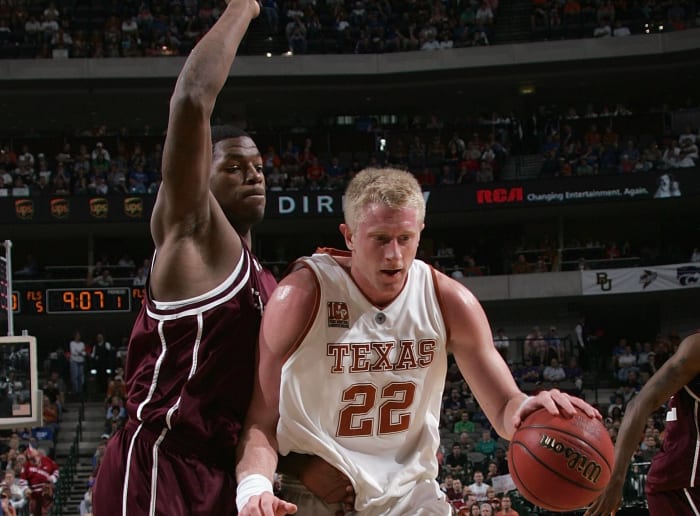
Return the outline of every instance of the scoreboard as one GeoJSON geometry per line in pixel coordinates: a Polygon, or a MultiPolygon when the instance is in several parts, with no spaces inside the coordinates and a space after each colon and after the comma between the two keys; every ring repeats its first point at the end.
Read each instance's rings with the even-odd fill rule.
{"type": "Polygon", "coordinates": [[[12,307],[14,315],[79,314],[127,313],[140,310],[144,294],[144,287],[138,287],[122,286],[124,287],[74,288],[70,287],[62,288],[31,288],[13,289],[12,296],[12,307]]]}

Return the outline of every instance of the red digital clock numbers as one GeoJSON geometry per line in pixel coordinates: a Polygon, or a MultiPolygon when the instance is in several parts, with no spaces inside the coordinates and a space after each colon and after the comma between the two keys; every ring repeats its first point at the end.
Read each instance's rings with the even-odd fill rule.
{"type": "Polygon", "coordinates": [[[129,287],[109,287],[107,288],[86,288],[78,289],[66,288],[46,290],[46,311],[50,314],[89,313],[131,312],[131,293],[129,287]]]}

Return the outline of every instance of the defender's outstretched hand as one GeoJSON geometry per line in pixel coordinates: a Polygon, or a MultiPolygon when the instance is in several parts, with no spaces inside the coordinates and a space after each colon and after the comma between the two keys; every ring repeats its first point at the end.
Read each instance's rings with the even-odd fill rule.
{"type": "Polygon", "coordinates": [[[600,495],[590,506],[586,511],[584,516],[611,516],[616,513],[621,504],[623,485],[613,477],[600,495]]]}

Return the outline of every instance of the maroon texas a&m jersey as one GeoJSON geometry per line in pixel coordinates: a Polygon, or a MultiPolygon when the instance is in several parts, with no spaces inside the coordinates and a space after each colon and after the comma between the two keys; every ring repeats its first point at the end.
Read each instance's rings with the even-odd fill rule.
{"type": "Polygon", "coordinates": [[[205,461],[227,469],[233,468],[235,461],[235,447],[251,396],[256,362],[257,339],[263,308],[276,285],[273,275],[262,267],[244,245],[240,260],[231,275],[221,284],[207,293],[187,300],[174,302],[159,302],[152,299],[147,288],[143,305],[131,332],[125,373],[128,393],[126,406],[130,421],[140,424],[167,440],[182,444],[182,452],[191,452],[205,461]]]}
{"type": "Polygon", "coordinates": [[[676,393],[669,402],[662,449],[654,456],[648,473],[646,489],[650,493],[700,486],[700,438],[699,434],[700,420],[700,374],[676,393]]]}

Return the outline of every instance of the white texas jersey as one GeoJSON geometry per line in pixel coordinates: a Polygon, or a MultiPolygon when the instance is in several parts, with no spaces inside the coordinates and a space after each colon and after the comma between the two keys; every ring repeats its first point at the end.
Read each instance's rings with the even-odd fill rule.
{"type": "Polygon", "coordinates": [[[379,505],[397,503],[391,499],[406,497],[418,483],[435,482],[438,472],[436,453],[439,443],[439,424],[441,400],[447,368],[446,331],[437,296],[433,268],[415,259],[402,292],[391,304],[383,309],[376,308],[361,292],[347,271],[329,254],[322,253],[301,260],[316,276],[320,286],[313,319],[307,333],[283,366],[280,393],[280,416],[277,433],[280,454],[296,452],[320,456],[352,479],[356,495],[355,510],[375,514],[379,505]]]}

